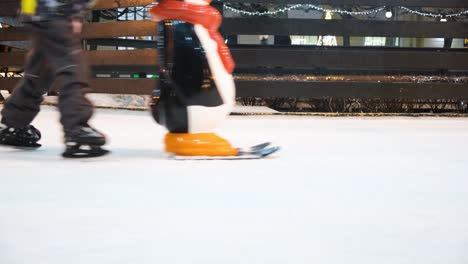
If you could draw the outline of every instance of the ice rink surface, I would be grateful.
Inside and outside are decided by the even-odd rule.
[[[282,151],[269,159],[250,161],[169,161],[162,151],[163,129],[156,125],[148,113],[112,110],[98,110],[92,124],[109,135],[111,155],[103,158],[77,161],[61,159],[62,136],[57,113],[51,108],[45,107],[34,123],[42,131],[44,148],[31,152],[0,148],[0,264],[320,264],[468,264],[468,118],[340,118],[261,116],[231,116],[217,131],[237,145],[249,145],[270,140],[282,146]]]

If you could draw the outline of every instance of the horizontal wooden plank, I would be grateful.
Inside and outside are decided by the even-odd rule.
[[[17,14],[17,10],[19,5],[19,0],[2,0],[2,2],[0,4],[0,16],[14,16]]]
[[[149,5],[153,3],[153,0],[97,0],[93,7],[91,8],[94,10],[105,10],[110,9],[121,8],[130,7],[145,6]]]
[[[263,81],[236,81],[237,89],[237,97],[281,97],[314,98],[330,97],[341,98],[384,98],[388,99],[393,98],[432,99],[468,99],[468,84],[438,83],[387,83],[365,82],[311,82]]]
[[[334,20],[312,19],[279,19],[264,17],[251,17],[247,18],[225,18],[220,31],[224,34],[237,35],[243,34],[250,35],[280,35],[284,36],[291,35],[315,35],[360,36],[397,37],[441,38],[463,38],[468,37],[468,23],[460,22],[456,22],[408,21],[387,21],[365,20]]]
[[[147,20],[142,21],[120,21],[116,22],[96,23],[88,23],[84,25],[82,37],[85,39],[108,38],[126,37],[133,36],[153,36],[157,34],[157,26],[155,22]]]
[[[154,0],[98,0],[92,8],[94,10],[103,10],[129,7],[146,6],[152,4]],[[17,13],[17,8],[19,4],[19,0],[3,0],[0,4],[0,16],[15,16]]]
[[[124,21],[100,23],[88,23],[84,24],[82,36],[85,39],[112,38],[125,37],[153,36],[156,35],[157,31],[156,23],[147,20],[145,21]],[[9,28],[4,28],[0,29],[0,41],[20,41],[28,39],[28,33],[26,29],[22,27],[11,27]]]
[[[365,82],[299,82],[277,81],[273,82],[269,81],[236,81],[237,97],[282,97],[315,98],[329,97],[344,98],[401,98],[424,99],[468,99],[468,84],[438,83],[387,83]],[[96,78],[91,81],[92,92],[97,93],[120,94],[129,94],[150,95],[152,91],[157,85],[157,80],[153,79],[118,79]],[[18,82],[19,78],[0,78],[0,87],[4,90],[13,90],[15,84]]]
[[[143,50],[131,50],[109,51],[87,51],[88,56],[91,65],[97,65],[95,66],[104,65],[130,65],[141,66],[156,65],[157,61],[157,50],[147,49]]]
[[[359,6],[397,6],[420,7],[431,7],[454,8],[464,8],[468,7],[468,1],[462,0],[314,0],[312,4],[321,5],[332,5],[336,6],[340,5]],[[98,0],[93,9],[96,10],[102,10],[120,8],[138,6],[144,6],[152,4],[153,0]],[[225,3],[250,3],[265,4],[269,3],[276,4],[310,4],[311,0],[224,0]],[[16,15],[17,5],[18,0],[3,0],[0,4],[0,16],[12,16]]]
[[[140,49],[146,49],[150,48],[155,49],[157,48],[157,42],[155,41],[145,40],[125,39],[117,38],[119,39],[111,38],[107,38],[99,39],[101,38],[97,39],[90,39],[85,42],[89,45],[105,46],[118,47],[132,47]]]
[[[4,28],[0,29],[0,41],[23,41],[28,39],[28,35],[27,30],[23,27],[10,27],[8,28]]]
[[[143,50],[115,50],[93,51],[87,51],[86,53],[89,61],[91,65],[100,66],[120,65],[137,66],[147,66],[156,65],[157,59],[157,50],[149,49],[145,49]],[[10,67],[23,65],[26,54],[25,52],[15,52],[11,53],[0,53],[0,67],[10,66]]]
[[[468,70],[468,50],[420,49],[360,48],[314,47],[289,47],[236,46],[231,49],[238,69],[253,69],[261,67],[292,69],[319,69],[342,70],[375,70],[400,71],[423,70]],[[144,50],[92,51],[87,52],[91,65],[98,66],[114,66],[118,65],[139,66],[152,66],[157,64],[157,50],[149,49]],[[13,53],[0,53],[0,66],[20,66],[24,63],[25,52],[15,52]]]
[[[100,78],[95,78],[91,80],[90,85],[93,93],[123,94],[151,95],[152,91],[157,85],[157,79],[122,79]],[[0,78],[0,84],[1,90],[5,90],[12,91],[20,78]]]
[[[276,4],[304,4],[327,5],[338,6],[338,5],[361,6],[396,6],[419,7],[432,7],[455,8],[463,8],[468,7],[468,1],[464,0],[313,0],[315,1],[307,0],[223,0],[224,3],[248,3],[265,4],[269,3]]]
[[[412,69],[422,70],[453,69],[464,70],[468,70],[468,50],[452,49],[454,50],[434,49],[362,48],[313,47],[283,47],[237,46],[232,48],[231,51],[236,62],[237,68],[244,68],[269,67],[271,68],[280,67],[287,69],[315,69],[319,68],[355,70],[414,70]]]
[[[26,55],[26,52],[13,52],[11,53],[0,53],[0,67],[10,67],[21,66],[24,64],[24,60]]]

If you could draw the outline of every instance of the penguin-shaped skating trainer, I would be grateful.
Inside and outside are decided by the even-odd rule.
[[[152,112],[153,116],[158,123],[166,127],[169,131],[165,138],[165,147],[167,152],[180,156],[209,156],[230,157],[254,153],[253,148],[246,151],[233,147],[229,142],[212,132],[230,113],[235,103],[235,85],[232,75],[235,65],[228,48],[218,30],[222,20],[220,13],[210,5],[211,0],[162,0],[150,11],[154,21],[160,22],[158,47],[159,53],[159,69],[160,81],[158,89],[153,95]],[[267,149],[268,144],[262,144],[255,149],[257,156],[266,156],[258,151]],[[276,150],[271,149],[265,153],[270,154]]]

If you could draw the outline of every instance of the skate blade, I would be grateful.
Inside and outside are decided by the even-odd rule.
[[[103,149],[99,147],[94,147],[90,149],[79,149],[75,148],[71,149],[67,149],[62,155],[62,157],[70,159],[93,158],[98,157],[100,157],[106,155],[110,153],[110,151]]]
[[[0,144],[0,147],[5,148],[14,149],[18,150],[31,151],[39,149],[42,145],[37,143],[36,144],[28,146],[14,145],[4,144]]]
[[[273,143],[270,142],[265,142],[260,144],[248,147],[242,147],[238,148],[239,152],[252,152],[259,151],[268,147]]]
[[[267,157],[275,153],[280,150],[280,147],[275,146],[273,147],[261,149],[257,151],[245,152],[239,152],[239,154],[235,156],[185,156],[175,155],[171,156],[172,159],[180,161],[197,160],[247,160],[262,159]]]

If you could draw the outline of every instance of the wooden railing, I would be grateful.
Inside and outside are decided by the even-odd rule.
[[[155,69],[157,54],[156,49],[117,50],[99,50],[86,52],[89,61],[93,68],[105,68],[107,72],[115,72],[120,68],[124,68],[128,71],[139,72],[141,68],[148,67]],[[92,23],[88,23],[84,25],[82,36],[85,40],[91,42],[95,40],[107,40],[117,44],[126,39],[118,39],[121,37],[129,37],[152,36],[156,35],[156,24],[151,21],[113,21],[115,22]],[[151,92],[156,86],[156,79],[110,78],[93,78],[91,84],[93,92],[100,93],[127,94],[151,94]],[[114,9],[120,7],[127,7],[144,6],[152,3],[152,0],[99,0],[93,8],[96,10]],[[22,66],[26,55],[26,51],[18,51],[20,52],[0,53],[0,67],[7,68],[17,68]],[[0,41],[23,41],[28,40],[28,35],[25,29],[21,27],[12,27],[0,29]],[[0,89],[12,91],[19,78],[0,78]],[[16,5],[16,1],[7,0],[7,3],[0,3],[0,10],[3,10],[3,14],[9,10],[13,10]],[[14,11],[8,15],[15,15]]]
[[[468,23],[465,15],[454,21],[443,22],[426,19],[415,21],[399,21],[390,19],[370,20],[347,18],[333,20],[315,19],[298,19],[258,16],[243,16],[237,17],[225,18],[220,31],[225,35],[265,35],[284,36],[296,35],[313,36],[335,36],[344,38],[343,45],[334,47],[324,46],[294,46],[284,43],[272,45],[230,45],[237,66],[236,71],[248,75],[253,78],[239,78],[237,84],[239,97],[302,97],[306,98],[325,97],[364,98],[468,99],[468,84],[458,81],[450,76],[464,77],[468,76],[468,49],[453,49],[449,47],[453,38],[468,38]],[[317,0],[313,1],[303,0],[224,0],[224,4],[248,3],[267,4],[325,4],[335,8],[346,9],[352,6],[393,7],[405,6],[416,10],[420,7],[461,8],[468,9],[468,1],[464,0]],[[440,48],[363,47],[350,46],[350,37],[429,38],[444,38],[447,44]],[[346,81],[341,78],[331,78],[327,81],[287,80],[289,74],[325,75],[334,76],[347,76]],[[379,76],[391,75],[396,77],[394,82],[376,80],[377,77],[365,82],[360,78],[353,82],[353,75]],[[425,76],[449,76],[442,82],[422,80]],[[417,77],[413,82],[401,81],[403,75]],[[271,78],[273,74],[281,78]],[[440,12],[457,12],[453,10]],[[262,75],[267,77],[262,80]]]
[[[93,7],[94,10],[104,10],[120,8],[140,6],[146,6],[152,4],[154,0],[98,0]],[[19,3],[19,0],[3,0],[0,4],[0,16],[4,17],[5,16],[16,16],[18,7]]]
[[[232,45],[231,50],[237,65],[236,73],[254,75],[261,78],[238,78],[237,83],[238,95],[244,97],[326,97],[363,98],[468,99],[468,84],[459,82],[396,82],[365,81],[305,81],[261,79],[266,74],[284,74],[306,73],[310,75],[317,74],[341,74],[349,76],[354,74],[381,75],[401,74],[449,76],[448,75],[466,76],[468,71],[468,49],[432,48],[366,47],[353,47],[349,46],[331,47],[279,45]],[[347,19],[341,20],[270,18],[263,17],[238,17],[225,19],[220,31],[226,36],[245,35],[273,35],[278,36],[301,35],[366,36],[429,38],[468,38],[468,23],[461,20],[457,22],[370,20]],[[342,8],[349,6],[386,6],[393,7],[402,6],[413,7],[468,8],[468,1],[463,0],[270,0],[224,0],[225,4],[246,3],[302,4],[325,4]],[[155,68],[157,52],[152,45],[150,49],[99,51],[91,51],[87,53],[93,67],[106,71],[115,71],[121,68]],[[128,36],[147,36],[156,34],[156,24],[150,21],[121,21],[123,22],[90,23],[85,26],[83,36],[89,43],[121,42],[133,40],[123,40],[117,38]],[[92,83],[95,92],[110,93],[150,94],[156,84],[155,79],[139,79],[95,78]],[[154,0],[100,0],[95,7],[96,11],[121,7],[144,6],[152,3]],[[0,67],[19,67],[23,63],[25,52],[13,53],[0,53]],[[21,28],[0,29],[0,41],[21,41],[27,39],[27,33]],[[0,16],[15,15],[16,1],[4,0],[0,5]],[[0,78],[0,88],[11,90],[17,80],[10,78]],[[146,43],[132,43],[136,46],[147,47]],[[219,7],[223,3],[216,2]]]

